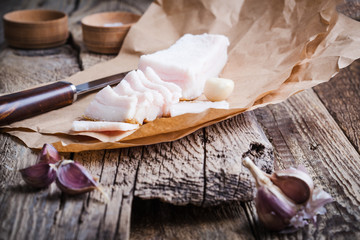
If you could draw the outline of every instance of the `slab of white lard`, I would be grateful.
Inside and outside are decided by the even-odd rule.
[[[229,45],[229,41],[227,37],[222,35],[208,34],[204,34],[198,35],[186,34],[182,37],[174,44],[167,49],[150,54],[141,56],[138,68],[145,72],[146,67],[151,67],[159,76],[161,80],[177,84],[182,90],[182,99],[194,99],[201,95],[203,91],[206,79],[213,77],[217,77],[227,62],[227,48]]]

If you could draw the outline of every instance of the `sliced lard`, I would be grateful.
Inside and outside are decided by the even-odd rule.
[[[138,100],[135,96],[119,96],[109,85],[97,93],[93,101],[92,100],[84,112],[86,117],[94,120],[117,121],[127,121],[134,118],[136,107]]]
[[[144,86],[143,81],[139,76],[139,73],[136,71],[130,71],[125,77],[114,89],[117,93],[121,95],[136,96],[138,99],[138,103],[136,107],[136,112],[134,118],[134,122],[142,124],[145,121],[153,121],[158,117],[162,116],[162,108],[164,104],[164,97],[158,92],[150,89]]]
[[[148,80],[158,85],[164,86],[164,87],[168,89],[172,97],[171,98],[173,103],[179,102],[180,97],[181,99],[182,93],[182,89],[177,85],[173,83],[169,82],[162,81],[161,79],[151,67],[146,67],[145,71],[144,73]]]
[[[142,78],[142,76],[144,76],[142,72],[138,70],[129,72],[125,77],[124,80],[128,82],[133,89],[142,93],[149,93],[153,95],[153,105],[160,108],[161,110],[163,103],[164,105],[164,97],[156,90],[154,90],[145,86],[145,82],[148,80],[146,78]],[[160,110],[156,112],[158,112],[158,116],[162,116],[162,112]]]
[[[146,118],[149,119],[156,118],[157,115],[152,113],[150,110],[151,110],[153,100],[153,96],[152,94],[147,92],[143,93],[133,90],[129,83],[127,81],[123,80],[114,88],[114,91],[120,95],[131,96],[136,97],[138,100],[135,111],[134,118],[128,121],[137,123],[142,124]]]
[[[173,99],[173,95],[169,90],[169,89],[162,85],[151,82],[144,74],[142,71],[138,70],[137,72],[139,77],[141,80],[144,86],[152,90],[156,91],[162,96],[161,109],[161,116],[167,116],[171,113],[169,111],[171,106],[174,102]],[[179,100],[178,98],[177,103]]]
[[[89,131],[94,132],[115,131],[130,131],[139,128],[139,124],[134,124],[122,122],[117,122],[97,121],[74,121],[72,125],[72,130],[78,132],[82,132]]]
[[[182,89],[182,99],[194,99],[201,95],[203,91],[206,79],[213,77],[217,77],[225,65],[227,60],[227,48],[229,44],[229,41],[227,37],[222,35],[206,34],[196,35],[186,34],[182,37],[174,44],[167,49],[150,54],[141,56],[138,68],[145,72],[147,67],[151,67],[163,81],[175,83]]]
[[[210,102],[212,101],[184,101],[173,105],[172,106],[170,110],[171,117],[173,117],[184,114],[189,113],[199,113],[211,108],[218,109],[229,109],[229,103],[226,101]]]

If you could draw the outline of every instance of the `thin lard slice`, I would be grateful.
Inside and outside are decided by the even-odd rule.
[[[162,81],[161,79],[151,67],[146,67],[144,74],[150,81],[156,84],[163,86],[168,89],[172,96],[172,103],[174,103],[178,102],[182,95],[182,89],[177,85],[173,83],[169,82]]]
[[[153,96],[151,93],[147,92],[142,93],[134,90],[129,83],[124,78],[114,89],[114,91],[120,95],[125,96],[127,96],[136,97],[138,100],[137,104],[135,108],[135,113],[133,119],[130,119],[129,122],[133,122],[141,124],[143,123],[145,119],[150,120],[148,119],[156,118],[156,114],[153,113],[152,108]]]
[[[170,112],[170,108],[173,103],[173,95],[165,86],[151,82],[144,74],[142,71],[138,70],[137,73],[142,82],[144,86],[157,92],[160,93],[163,99],[162,104],[162,116],[169,116]]]
[[[122,122],[117,122],[97,121],[74,121],[72,125],[72,130],[78,132],[84,132],[89,131],[94,132],[115,131],[130,131],[139,128],[139,124],[134,124]]]
[[[189,113],[199,113],[211,108],[218,109],[229,109],[229,103],[226,101],[210,102],[212,101],[183,101],[173,105],[172,106],[170,110],[171,117],[173,117],[184,114]]]
[[[109,85],[97,93],[93,101],[91,101],[85,111],[84,115],[88,118],[95,120],[116,121],[128,121],[129,119],[133,119],[136,110],[136,106],[138,101],[135,96],[119,96]]]
[[[145,118],[149,121],[153,120],[157,117],[161,117],[163,113],[162,108],[164,104],[164,97],[157,91],[151,89],[145,86],[143,82],[145,80],[140,77],[140,75],[141,71],[137,70],[136,72],[135,70],[130,72],[125,76],[124,80],[126,80],[134,90],[143,93],[149,93],[153,95],[153,100],[151,110],[149,110],[150,114],[149,115],[149,118]],[[155,114],[154,118],[150,115],[154,115]]]
[[[206,34],[199,35],[186,34],[182,37],[174,44],[167,49],[156,52],[152,54],[144,55],[140,57],[139,66],[140,70],[145,71],[147,67],[152,67],[163,81],[175,83],[182,89],[182,99],[194,99],[201,95],[203,91],[206,79],[213,77],[217,77],[227,62],[227,48],[229,44],[229,41],[227,37],[222,35]]]

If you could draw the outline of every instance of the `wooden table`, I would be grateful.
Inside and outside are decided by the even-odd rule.
[[[0,239],[196,239],[360,239],[360,105],[360,61],[356,61],[328,82],[294,96],[282,103],[255,110],[203,129],[177,141],[144,147],[63,154],[63,156],[80,162],[88,168],[92,174],[97,175],[110,193],[111,201],[105,205],[98,192],[72,197],[62,194],[53,186],[45,190],[34,190],[25,186],[17,170],[35,163],[37,152],[27,148],[17,139],[4,133],[0,134]],[[246,126],[252,131],[265,134],[263,140],[268,156],[275,159],[275,169],[282,169],[302,164],[307,168],[315,183],[330,193],[336,201],[326,206],[327,213],[319,217],[317,224],[311,224],[295,233],[281,234],[267,231],[258,223],[253,201],[226,201],[247,198],[233,191],[241,178],[229,174],[230,168],[221,160],[234,157],[243,140],[238,137],[246,134]],[[117,1],[75,0],[62,1],[40,0],[0,1],[0,15],[16,9],[45,8],[65,11],[69,16],[69,26],[72,36],[64,46],[43,50],[22,50],[9,48],[0,34],[0,93],[12,92],[43,83],[62,79],[97,63],[108,60],[115,56],[90,53],[82,46],[80,20],[84,16],[100,11],[121,10],[143,13],[151,2],[146,0],[139,1],[121,0]],[[353,1],[341,6],[339,10],[354,18],[360,19],[360,5],[358,1]],[[156,196],[157,191],[161,191],[160,197],[163,201],[142,199]]]

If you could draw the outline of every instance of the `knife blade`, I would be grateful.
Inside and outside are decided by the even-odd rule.
[[[76,101],[79,96],[105,87],[108,85],[113,85],[119,83],[125,76],[127,72],[116,74],[89,82],[74,86],[71,82],[60,81],[47,85],[27,90],[6,95],[0,96],[0,126],[8,124],[34,116],[46,112],[70,105]]]

